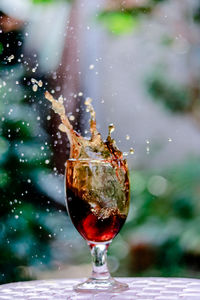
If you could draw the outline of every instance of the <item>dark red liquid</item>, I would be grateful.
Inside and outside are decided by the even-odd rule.
[[[120,230],[124,223],[126,219],[126,215],[123,215],[119,213],[114,213],[107,217],[102,218],[98,216],[91,211],[91,206],[85,201],[81,199],[77,195],[76,191],[72,191],[69,187],[67,190],[67,198],[68,210],[72,221],[74,225],[78,231],[86,240],[96,242],[105,242],[110,240],[114,238]]]

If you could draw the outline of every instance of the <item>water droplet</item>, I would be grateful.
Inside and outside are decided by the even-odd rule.
[[[93,70],[95,66],[92,64],[89,66],[90,71],[91,70]]]
[[[43,83],[40,79],[38,82],[38,86],[41,87],[43,86]]]
[[[50,161],[47,159],[46,161],[45,159],[45,164],[49,164]]]
[[[91,104],[92,100],[91,98],[87,97],[85,101],[85,105],[88,106]]]
[[[126,138],[126,140],[130,140],[130,137],[127,133]]]
[[[38,88],[39,87],[35,84],[34,84],[32,89],[33,89],[34,92],[37,92]]]
[[[64,124],[60,124],[58,127],[59,130],[63,132],[67,132],[67,129],[65,125]]]
[[[10,63],[14,58],[14,55],[10,55],[7,59]]]
[[[134,154],[134,149],[132,148],[130,148],[129,152],[131,153],[129,154]]]
[[[109,132],[109,137],[113,131],[114,133],[115,128],[114,124],[111,123],[108,128]]]
[[[70,121],[74,121],[75,119],[74,115],[70,115],[69,118]]]
[[[63,96],[61,96],[58,98],[58,102],[62,104],[63,104],[64,99]]]

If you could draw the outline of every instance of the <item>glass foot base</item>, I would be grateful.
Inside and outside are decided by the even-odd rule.
[[[77,292],[93,293],[98,292],[113,292],[113,293],[117,292],[121,292],[126,290],[129,289],[128,285],[125,283],[123,283],[119,282],[112,278],[106,279],[98,279],[90,278],[84,282],[74,286],[74,290]]]

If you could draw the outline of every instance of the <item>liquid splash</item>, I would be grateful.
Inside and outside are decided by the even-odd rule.
[[[126,218],[128,213],[129,201],[129,189],[128,168],[126,160],[124,160],[122,152],[118,149],[114,140],[111,135],[115,128],[113,124],[109,124],[107,140],[103,140],[96,126],[96,115],[93,107],[91,98],[86,98],[85,103],[86,109],[90,114],[90,129],[91,135],[89,139],[82,136],[74,130],[67,116],[66,115],[62,96],[56,100],[47,90],[45,94],[46,99],[50,101],[52,105],[52,109],[60,116],[61,122],[59,129],[67,134],[70,142],[70,160],[68,160],[66,170],[66,183],[67,199],[74,199],[74,201],[68,201],[68,208],[72,221],[77,229],[84,238],[91,241],[102,242],[110,240],[118,233]],[[104,163],[99,163],[102,159]]]
[[[91,135],[90,139],[85,138],[75,131],[72,126],[68,118],[65,113],[65,109],[63,103],[63,98],[59,97],[57,101],[47,90],[45,93],[45,98],[50,101],[52,105],[52,110],[60,116],[61,122],[59,126],[59,130],[66,133],[69,139],[71,147],[70,148],[70,158],[77,159],[97,159],[108,160],[114,162],[118,160],[123,161],[123,155],[121,151],[117,148],[115,140],[111,138],[111,134],[115,128],[113,124],[109,125],[107,141],[103,141],[101,135],[97,129],[96,124],[96,114],[93,107],[91,98],[86,98],[85,103],[87,107],[87,111],[90,112],[90,129]]]

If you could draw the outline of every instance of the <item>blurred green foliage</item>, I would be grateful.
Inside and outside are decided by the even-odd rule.
[[[140,21],[140,19],[144,16],[149,16],[153,11],[158,3],[168,1],[166,0],[150,0],[144,5],[135,5],[126,7],[126,2],[120,4],[122,5],[119,5],[118,9],[110,10],[105,10],[98,15],[98,19],[108,31],[112,33],[117,35],[121,35],[126,33],[130,33],[132,31],[139,25]]]
[[[151,73],[151,77],[147,82],[147,86],[149,94],[153,97],[154,100],[164,104],[166,108],[172,111],[177,112],[183,112],[189,109],[191,102],[191,97],[189,89],[187,87],[179,85],[177,82],[173,82],[171,81],[163,75],[161,74],[155,74]]]
[[[147,87],[148,91],[154,100],[158,101],[164,104],[166,108],[173,112],[192,112],[195,119],[196,117],[194,111],[198,108],[200,90],[199,87],[199,79],[196,75],[192,75],[189,83],[181,86],[178,82],[172,82],[165,75],[165,70],[162,75],[151,72],[150,78],[147,82]],[[130,2],[127,6],[126,2],[117,2],[116,7],[110,10],[108,4],[108,9],[106,9],[98,15],[98,19],[108,31],[116,35],[120,35],[132,32],[142,21],[145,18],[153,16],[153,11],[169,0],[150,0],[141,5],[133,3],[131,7]],[[190,11],[182,16],[187,25],[183,25],[189,28],[194,20],[198,25],[200,18],[200,11],[199,4]],[[162,45],[168,47],[173,46],[177,38],[175,37],[164,34],[161,41]],[[187,62],[189,68],[194,68],[188,64],[194,60],[189,56],[200,50],[197,44],[195,50],[195,41],[194,43],[188,39],[190,46]],[[190,70],[191,74],[192,70]]]
[[[138,23],[138,19],[135,17],[134,19],[131,14],[127,12],[123,13],[117,11],[115,12],[105,12],[101,13],[98,17],[98,19],[103,25],[107,30],[114,34],[118,35],[128,33],[134,29],[137,25]]]
[[[197,6],[197,8],[194,12],[193,14],[193,18],[195,22],[200,23],[200,4],[198,8]]]
[[[3,46],[1,42],[0,43],[0,54],[2,54],[3,50]]]
[[[0,84],[0,183],[1,204],[0,202],[0,217],[1,221],[0,228],[0,283],[30,279],[34,276],[31,271],[31,266],[40,266],[44,263],[50,263],[51,253],[49,246],[52,229],[46,222],[49,212],[47,209],[50,198],[44,195],[39,187],[40,183],[35,183],[34,178],[35,172],[40,173],[41,177],[47,173],[49,168],[45,161],[50,158],[51,153],[49,147],[44,141],[48,141],[48,137],[44,130],[38,121],[38,111],[29,103],[33,102],[34,97],[30,92],[30,88],[23,86],[25,71],[23,64],[19,63],[21,60],[21,55],[20,46],[22,41],[22,35],[19,31],[10,33],[2,33],[2,42],[5,43],[9,42],[9,51],[4,47],[1,47],[7,51],[1,53],[0,68],[1,73]],[[7,53],[13,54],[15,58],[9,62]],[[19,47],[15,47],[17,43]]]
[[[52,0],[32,0],[34,4],[40,4],[51,3],[54,1]]]
[[[200,189],[199,185],[200,171],[199,157],[191,159],[184,163],[164,170],[146,171],[135,171],[130,173],[131,188],[131,203],[130,214],[123,230],[123,238],[128,244],[129,260],[124,262],[124,266],[129,269],[129,273],[124,272],[125,275],[158,276],[187,276],[200,277]],[[117,251],[110,250],[112,255],[118,255]]]

